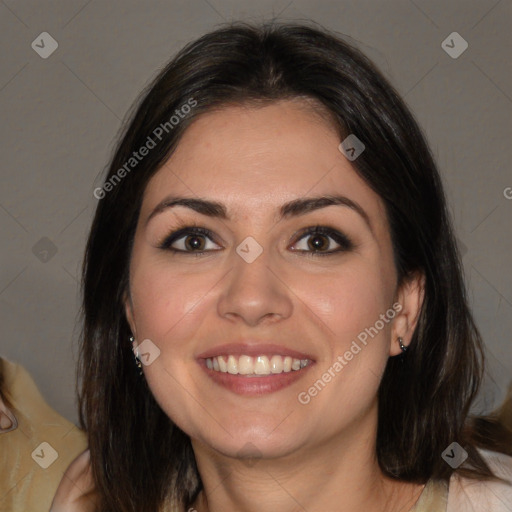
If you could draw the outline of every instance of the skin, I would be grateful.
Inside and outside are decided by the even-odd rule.
[[[423,281],[419,275],[398,288],[389,229],[383,201],[355,172],[349,160],[338,150],[340,139],[334,128],[304,100],[286,100],[262,107],[232,106],[200,116],[186,131],[174,154],[149,182],[144,194],[130,265],[130,288],[125,301],[127,318],[137,342],[150,338],[161,354],[143,372],[158,403],[171,419],[190,436],[204,488],[193,506],[198,511],[307,510],[311,512],[335,510],[340,512],[410,510],[424,486],[390,480],[381,473],[376,459],[377,391],[388,357],[399,354],[398,335],[406,346],[412,337],[423,297]],[[197,364],[197,355],[213,347],[247,337],[271,341],[312,355],[315,363],[302,378],[282,390],[260,396],[241,396],[214,383]],[[306,391],[350,346],[360,332],[377,321],[397,301],[403,308],[306,406],[297,401],[298,393]],[[277,213],[281,205],[296,198],[343,194],[364,208],[372,229],[356,211],[345,206],[331,206],[279,221]],[[198,256],[159,249],[158,243],[182,224],[203,226],[214,232],[214,239],[203,238],[205,254]],[[329,226],[351,238],[355,248],[325,256],[314,255],[310,242],[314,235],[296,235],[297,231],[316,225]],[[229,219],[211,218],[182,206],[165,209],[146,222],[154,208],[169,194],[221,201],[227,208]],[[235,252],[238,245],[250,235],[263,247],[264,252],[250,264]],[[324,234],[319,240],[324,252],[339,248],[339,244]],[[183,237],[173,247],[185,250]]]

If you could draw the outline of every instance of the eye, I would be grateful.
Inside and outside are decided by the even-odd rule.
[[[302,231],[301,235],[297,243],[293,246],[292,251],[297,252],[309,253],[313,255],[323,256],[351,250],[355,247],[352,241],[344,234],[333,228],[322,226],[314,226]],[[176,253],[183,253],[194,254],[198,256],[207,252],[220,250],[218,244],[213,242],[214,236],[212,232],[208,229],[196,226],[187,226],[173,232],[167,236],[157,245],[161,249],[166,250]]]
[[[188,226],[170,234],[161,242],[158,245],[159,248],[174,252],[193,253],[199,254],[213,250],[219,250],[207,245],[207,241],[211,241],[213,245],[219,247],[212,241],[213,235],[208,229],[194,226]]]
[[[323,226],[316,226],[306,230],[299,239],[299,244],[295,244],[296,249],[291,249],[298,252],[310,252],[314,254],[323,256],[353,249],[354,245],[350,239],[344,234],[335,229]],[[332,247],[335,243],[338,247]]]

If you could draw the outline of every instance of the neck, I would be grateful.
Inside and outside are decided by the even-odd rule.
[[[303,447],[283,457],[255,459],[249,462],[221,455],[197,441],[192,441],[198,467],[203,484],[203,489],[193,507],[197,512],[218,512],[235,509],[239,512],[258,512],[262,510],[279,510],[283,512],[302,510],[313,512],[332,510],[339,512],[380,512],[395,510],[409,511],[419,497],[423,486],[390,479],[381,472],[376,456],[376,426],[377,412],[375,406],[365,418],[329,439],[307,447]]]

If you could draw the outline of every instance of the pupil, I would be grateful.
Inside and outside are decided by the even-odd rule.
[[[187,248],[196,249],[201,249],[201,238],[196,236],[192,236],[187,238],[187,243],[185,244],[189,247]]]
[[[322,240],[322,239],[325,240],[323,236],[324,235],[317,235],[313,237],[310,240],[312,248],[316,250],[321,249],[324,244]]]

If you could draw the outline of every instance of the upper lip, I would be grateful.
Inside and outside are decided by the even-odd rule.
[[[288,356],[298,359],[308,359],[314,362],[314,358],[309,354],[303,352],[288,348],[282,345],[266,342],[245,340],[243,341],[218,345],[201,353],[196,357],[199,359],[205,359],[225,355],[233,355],[238,356],[245,355],[253,357],[269,354],[275,355]]]

